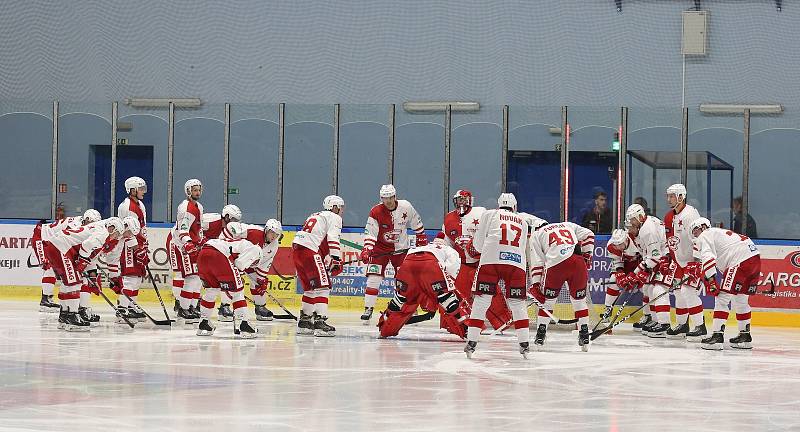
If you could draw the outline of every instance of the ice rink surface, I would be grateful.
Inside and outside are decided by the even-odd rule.
[[[472,361],[464,358],[462,341],[437,329],[433,321],[405,327],[398,338],[377,340],[375,327],[360,324],[356,313],[335,313],[329,321],[338,328],[336,338],[296,337],[293,322],[254,323],[261,335],[253,340],[233,339],[231,323],[221,323],[213,337],[197,337],[191,328],[154,329],[148,322],[132,332],[110,322],[110,314],[98,304],[104,322],[89,333],[69,333],[56,329],[56,314],[40,314],[34,302],[0,302],[0,350],[1,356],[0,430],[147,431],[393,431],[683,431],[800,431],[800,330],[754,328],[754,350],[702,351],[698,345],[642,337],[627,327],[594,341],[588,353],[579,352],[576,335],[567,331],[550,331],[545,349],[524,360],[518,353],[514,335],[483,336]]]

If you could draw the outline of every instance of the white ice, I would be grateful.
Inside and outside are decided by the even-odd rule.
[[[192,329],[158,330],[145,323],[132,332],[110,322],[111,316],[97,304],[104,321],[89,333],[69,333],[56,329],[55,314],[40,314],[33,302],[0,302],[0,384],[0,430],[161,431],[185,430],[244,431],[470,431],[739,431],[800,430],[800,330],[754,328],[754,350],[703,351],[695,344],[650,339],[633,333],[629,326],[595,341],[587,354],[579,351],[574,333],[551,331],[545,349],[524,360],[518,353],[514,335],[483,336],[472,361],[464,358],[462,341],[437,329],[433,321],[405,327],[398,338],[377,339],[375,326],[361,326],[356,313],[334,313],[330,322],[338,328],[336,338],[296,337],[293,322],[255,323],[261,335],[255,340],[234,340],[231,324],[221,323],[213,337],[197,337]],[[157,316],[159,305],[145,305]]]

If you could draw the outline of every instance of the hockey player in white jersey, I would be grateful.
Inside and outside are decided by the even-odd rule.
[[[395,187],[390,184],[382,185],[379,192],[381,203],[374,206],[370,211],[365,228],[364,246],[359,259],[366,264],[365,309],[360,319],[366,324],[371,317],[387,267],[391,263],[396,273],[405,257],[405,252],[410,246],[407,232],[410,228],[416,235],[415,246],[423,246],[428,242],[420,216],[410,202],[406,200],[398,200]]]
[[[605,324],[609,324],[609,320],[612,313],[613,306],[617,300],[622,290],[635,290],[638,285],[632,279],[641,260],[641,253],[634,240],[638,232],[638,228],[628,227],[628,229],[614,229],[607,245],[606,249],[611,262],[610,267],[611,273],[605,289],[604,311],[600,318]],[[649,314],[649,309],[645,309],[645,314]],[[648,297],[645,292],[644,297]]]
[[[643,207],[638,204],[632,204],[626,211],[626,221],[633,227],[638,228],[638,233],[634,240],[641,254],[641,261],[635,271],[633,282],[642,287],[646,297],[653,299],[649,309],[653,315],[651,324],[647,324],[642,327],[642,333],[653,338],[664,338],[670,327],[670,305],[668,295],[663,295],[671,286],[671,280],[665,278],[658,270],[662,259],[667,252],[665,228],[662,222],[656,217],[647,215]]]
[[[141,228],[137,234],[125,240],[120,261],[121,268],[122,294],[118,298],[118,314],[124,314],[130,320],[144,321],[146,317],[143,311],[138,307],[137,303],[139,288],[147,274],[147,267],[149,263],[149,249],[146,225],[146,210],[143,200],[147,190],[146,182],[141,177],[129,177],[124,183],[128,196],[118,206],[117,216],[124,221],[128,217],[136,218]],[[133,300],[132,304],[128,299]]]
[[[306,220],[301,230],[296,233],[292,245],[292,254],[297,276],[303,287],[302,307],[297,326],[297,335],[312,334],[319,337],[335,337],[335,328],[327,324],[328,304],[332,277],[341,273],[342,269],[340,238],[342,226],[341,216],[344,212],[345,202],[340,196],[330,195],[323,200],[323,211],[311,214]]]
[[[200,303],[201,320],[198,326],[197,336],[208,336],[214,333],[215,327],[211,325],[210,318],[220,292],[225,291],[231,294],[233,302],[234,321],[239,320],[234,329],[235,335],[242,338],[252,338],[256,337],[256,332],[247,321],[247,304],[244,298],[244,283],[240,273],[261,259],[261,251],[259,247],[244,239],[240,240],[211,239],[206,241],[202,247],[197,260],[200,278],[206,287]]]
[[[232,240],[245,239],[261,248],[261,258],[245,270],[250,282],[250,289],[255,307],[255,313],[257,321],[273,321],[273,314],[266,306],[266,296],[269,282],[268,274],[278,250],[283,230],[281,223],[275,219],[268,219],[264,226],[235,222],[229,223],[222,233],[222,238]],[[221,314],[219,320],[224,321]]]
[[[592,264],[592,257],[594,246],[594,232],[571,222],[562,222],[545,225],[533,232],[531,236],[530,247],[532,292],[537,300],[551,313],[564,283],[569,284],[570,298],[575,316],[578,320],[578,343],[583,351],[587,351],[589,342],[587,291],[588,271]],[[547,328],[551,318],[544,310],[540,308],[537,320],[538,324],[534,344],[539,347],[544,345]],[[576,246],[582,251],[580,255],[575,254]]]
[[[675,293],[675,305],[677,326],[667,331],[667,339],[680,339],[685,337],[688,342],[699,342],[707,333],[703,313],[703,306],[698,293],[699,287],[688,282],[697,282],[692,278],[686,278],[687,274],[693,273],[695,260],[693,248],[693,240],[689,226],[701,216],[696,209],[686,203],[687,192],[685,186],[681,184],[675,184],[668,187],[666,191],[667,202],[671,209],[666,214],[664,220],[668,247],[670,252],[669,259],[664,261],[664,268],[662,272],[676,281],[685,281]],[[695,327],[690,330],[689,318]]]
[[[171,237],[168,241],[168,248],[170,252],[170,261],[173,271],[180,273],[184,282],[178,298],[177,312],[178,318],[183,319],[185,324],[196,324],[200,319],[199,306],[200,294],[202,283],[198,273],[198,266],[197,261],[203,238],[201,226],[203,207],[199,200],[202,194],[202,183],[197,178],[185,181],[184,190],[187,198],[177,208],[176,223],[171,232]]]
[[[221,213],[203,213],[201,217],[201,228],[205,239],[223,238],[223,231],[229,223],[242,221],[242,213],[238,206],[230,204],[224,206]],[[231,308],[231,297],[227,294],[223,293],[220,297],[220,306],[218,312],[218,319],[223,322],[228,322],[233,321],[233,312]]]
[[[94,209],[87,209],[81,217],[69,217],[60,219],[48,224],[43,221],[36,225],[31,240],[35,254],[43,272],[41,280],[42,290],[42,297],[40,301],[40,312],[59,312],[60,308],[59,304],[52,301],[53,299],[55,284],[57,279],[55,273],[52,268],[45,255],[45,249],[53,232],[58,232],[64,229],[76,229],[81,226],[102,220],[100,213]]]
[[[478,229],[468,247],[481,255],[473,286],[474,297],[470,316],[467,322],[467,342],[464,351],[469,359],[474,353],[486,315],[494,295],[499,291],[503,293],[511,313],[518,340],[520,353],[526,358],[529,351],[529,322],[526,305],[527,292],[526,287],[526,254],[528,250],[528,225],[526,220],[516,212],[517,204],[515,196],[510,193],[502,193],[498,199],[498,209],[488,210],[481,216]]]
[[[721,228],[711,227],[711,222],[704,218],[698,218],[691,225],[692,235],[696,238],[695,242],[701,265],[698,277],[702,279],[708,293],[715,296],[715,304],[712,327],[712,335],[701,340],[701,348],[715,350],[723,350],[725,326],[732,301],[738,325],[739,335],[729,340],[732,348],[752,349],[750,330],[751,309],[749,303],[749,296],[755,294],[760,277],[761,260],[759,251],[750,238]],[[717,269],[723,274],[721,287],[717,282]]]

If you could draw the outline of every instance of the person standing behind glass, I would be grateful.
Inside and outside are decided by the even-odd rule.
[[[756,222],[748,212],[747,217],[747,223],[746,232],[743,231],[742,222],[743,224],[743,200],[741,195],[733,199],[732,203],[732,207],[734,215],[733,226],[733,231],[740,234],[743,234],[750,238],[758,238]]]
[[[602,191],[597,191],[594,196],[594,207],[585,213],[582,219],[582,226],[589,229],[598,234],[609,234],[612,229],[612,217],[611,210],[607,205],[608,198],[606,193]]]
[[[646,215],[648,216],[652,216],[654,215],[651,210],[648,206],[648,204],[645,198],[640,196],[634,199],[633,204],[637,204],[641,205],[644,210]]]

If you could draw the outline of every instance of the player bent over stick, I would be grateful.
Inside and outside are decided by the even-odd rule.
[[[292,246],[293,260],[297,274],[303,288],[302,307],[297,326],[297,335],[313,335],[319,337],[335,337],[335,328],[327,324],[328,304],[332,277],[340,274],[342,270],[340,239],[345,202],[340,196],[330,195],[323,200],[323,211],[311,214],[306,220],[302,229],[295,234]],[[330,264],[326,267],[326,260],[327,256]]]
[[[240,338],[252,338],[256,336],[255,331],[247,321],[247,305],[243,294],[244,283],[240,273],[261,259],[261,248],[246,240],[238,240],[210,239],[202,247],[197,260],[199,271],[199,276],[206,288],[200,303],[200,312],[202,319],[198,326],[197,336],[207,336],[213,334],[215,328],[210,323],[210,318],[221,290],[230,292],[233,302],[234,323],[238,318],[239,323],[234,325],[234,333]]]
[[[568,283],[571,301],[575,316],[578,320],[578,344],[584,352],[588,350],[589,339],[587,294],[588,270],[591,266],[594,243],[594,235],[592,231],[570,222],[563,222],[544,225],[533,232],[530,245],[532,294],[551,313],[564,283]],[[547,328],[551,318],[544,309],[540,307],[537,320],[538,324],[534,344],[539,347],[544,345]],[[581,255],[574,255],[576,245],[580,247]]]
[[[761,262],[760,253],[752,241],[746,236],[735,233],[729,230],[713,227],[707,218],[698,218],[690,226],[702,265],[702,270],[698,276],[702,278],[708,292],[716,297],[712,325],[713,334],[709,337],[701,340],[701,348],[713,350],[722,350],[724,345],[724,332],[731,302],[736,313],[739,335],[729,340],[731,347],[741,349],[752,349],[750,330],[751,309],[749,305],[749,296],[755,294],[760,275]],[[723,273],[722,286],[718,286],[716,279],[717,268]]]
[[[467,341],[464,351],[469,359],[474,353],[487,311],[498,288],[505,294],[508,306],[511,311],[521,353],[526,359],[529,352],[529,322],[526,305],[526,253],[528,246],[528,225],[525,219],[516,212],[517,204],[515,196],[510,193],[502,193],[498,199],[498,209],[488,210],[481,216],[479,227],[469,247],[481,254],[479,265],[473,286],[474,296],[471,313],[468,321]]]
[[[396,336],[420,305],[427,311],[439,310],[441,318],[441,326],[451,333],[464,339],[467,327],[461,322],[465,318],[464,307],[454,294],[455,287],[453,282],[459,273],[460,259],[459,254],[442,239],[435,239],[434,243],[410,249],[396,277],[396,290],[394,298],[389,302],[388,307],[379,318],[378,325],[381,337]]]

